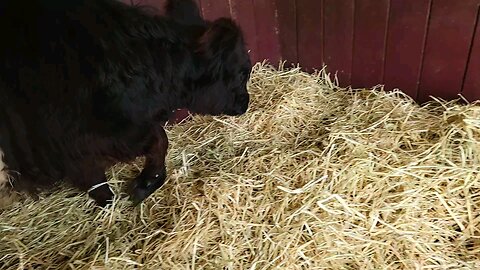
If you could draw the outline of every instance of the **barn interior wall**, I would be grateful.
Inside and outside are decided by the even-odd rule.
[[[283,60],[290,64],[298,64],[308,71],[321,68],[325,64],[330,72],[337,74],[341,86],[366,87],[385,85],[386,90],[398,88],[419,102],[427,101],[433,96],[449,100],[459,98],[459,94],[469,101],[480,100],[480,35],[479,14],[480,0],[464,0],[460,1],[444,0],[196,0],[201,8],[203,16],[210,20],[225,16],[233,18],[243,28],[252,60],[256,62],[266,60],[273,64]],[[133,0],[135,1],[161,7],[165,0]]]

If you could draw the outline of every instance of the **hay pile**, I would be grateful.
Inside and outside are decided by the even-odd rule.
[[[296,69],[276,69],[259,63],[255,68],[251,82],[252,106],[247,114],[238,118],[197,117],[168,131],[171,142],[168,167],[170,176],[164,187],[137,209],[130,208],[128,202],[119,199],[110,209],[100,210],[84,195],[77,195],[66,189],[35,202],[28,199],[6,206],[0,213],[0,269],[443,269],[480,269],[480,107],[473,105],[466,106],[439,101],[421,107],[399,92],[386,93],[378,89],[353,91],[336,87],[324,71],[314,75],[305,74]],[[116,188],[141,170],[138,166],[120,164],[111,170],[111,183]]]

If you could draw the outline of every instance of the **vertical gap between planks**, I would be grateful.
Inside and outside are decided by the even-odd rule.
[[[433,0],[429,0],[429,7],[427,11],[427,19],[425,25],[424,37],[423,44],[421,52],[421,56],[420,65],[417,78],[415,100],[419,100],[421,88],[420,90],[420,84],[423,73],[425,54],[426,44],[427,42],[431,20],[431,13],[433,5]]]
[[[232,19],[236,19],[234,17],[234,13],[232,7],[231,0],[225,0],[228,1],[228,5],[230,16]]]
[[[298,12],[298,6],[296,0],[295,1],[295,29],[296,43],[296,47],[297,63],[300,67],[300,59],[299,54],[300,56],[300,49],[299,51],[300,46],[299,41],[299,26],[298,17],[299,19]]]
[[[418,100],[420,96],[421,88],[420,90],[420,85],[421,79],[423,75],[424,62],[425,56],[425,52],[429,33],[431,21],[431,13],[433,5],[433,0],[429,0],[429,7],[427,13],[427,18],[425,26],[425,31],[422,49],[421,54],[421,60],[420,64],[419,73],[417,77],[416,90],[416,92],[415,99]]]
[[[294,13],[293,11],[294,16],[295,30],[295,43],[294,43],[296,47],[295,50],[295,59],[291,62],[296,66],[297,66],[299,61],[298,50],[298,21],[297,4],[297,0],[292,0],[294,7],[293,5]]]
[[[257,23],[257,19],[255,13],[255,8],[254,1],[256,0],[251,0],[250,2],[252,7],[253,15],[253,22],[255,30],[255,34],[253,38],[254,42],[253,41],[254,45],[251,45],[250,44],[250,49],[252,49],[252,46],[253,46],[254,50],[255,50],[253,54],[255,56],[253,57],[255,62],[259,60],[258,51],[258,45],[257,38],[258,40]],[[244,0],[246,1],[248,0]]]
[[[391,12],[391,1],[393,0],[389,0],[387,6],[387,11],[386,25],[384,35],[384,49],[383,53],[382,70],[381,82],[377,82],[380,84],[380,83],[384,85],[385,83],[385,73],[386,61],[388,45],[389,28],[390,24]]]
[[[232,9],[231,0],[225,0],[223,1],[227,1],[228,9],[230,15],[230,19],[231,17],[233,20],[233,16]]]
[[[321,6],[320,4],[321,10],[320,19],[319,23],[321,24],[321,32],[322,30],[321,37],[321,46],[322,54],[321,65],[319,68],[319,70],[323,69],[323,68],[325,65],[325,21],[324,17],[325,19],[324,13],[325,15],[325,2],[324,0],[320,0],[321,2]]]
[[[359,0],[354,0],[353,3],[353,17],[352,22],[353,20],[352,27],[352,49],[351,56],[350,75],[350,83],[352,86],[352,81],[354,69],[353,70],[355,59],[354,51],[355,53],[355,41],[356,33],[355,28],[357,20],[356,15],[356,11],[357,1]]]
[[[480,5],[477,4],[477,11],[476,18],[472,35],[471,36],[471,42],[469,48],[468,54],[465,71],[463,76],[462,83],[460,91],[461,94],[463,94],[465,84],[467,76],[469,70],[469,66],[471,61],[471,57],[472,55],[473,49],[475,42],[475,36],[476,34],[479,21],[480,9]]]

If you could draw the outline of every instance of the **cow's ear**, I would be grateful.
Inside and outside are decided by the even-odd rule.
[[[197,44],[197,52],[203,56],[209,58],[217,58],[219,57],[223,59],[233,52],[238,46],[242,40],[242,34],[240,29],[236,23],[233,20],[225,18],[220,18],[209,24],[208,28],[205,32],[200,38]]]
[[[165,7],[166,13],[165,15],[178,23],[186,25],[203,25],[206,23],[201,16],[199,9],[195,1],[191,0],[168,0]]]

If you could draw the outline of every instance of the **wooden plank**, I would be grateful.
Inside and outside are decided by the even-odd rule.
[[[296,0],[275,0],[277,8],[278,15],[279,31],[280,31],[279,36],[281,49],[282,59],[291,64],[297,64],[298,60],[297,55],[297,38],[296,15]]]
[[[230,0],[230,6],[232,18],[238,23],[242,30],[244,37],[246,43],[249,50],[250,59],[254,62],[258,61],[257,44],[257,33],[256,29],[254,9],[253,0]]]
[[[384,81],[386,90],[390,90],[397,88],[401,90],[411,97],[416,99],[422,62],[422,55],[425,44],[431,0],[391,0],[389,22],[387,37],[386,53],[385,60],[385,69]]]
[[[328,71],[335,75],[336,72],[340,85],[345,87],[351,84],[352,61],[354,18],[354,0],[324,0],[324,60],[327,67]]]
[[[323,64],[323,0],[297,0],[296,4],[297,22],[297,32],[298,54],[298,60],[302,67],[308,71],[315,68],[320,69]]]
[[[276,6],[275,2],[270,0],[254,0],[256,29],[258,38],[257,39],[257,60],[261,61],[266,60],[273,65],[277,65],[281,58],[281,51],[279,39],[279,33],[277,17]]]
[[[227,0],[201,0],[201,8],[203,15],[203,16],[206,20],[210,20],[212,21],[221,17],[230,17],[230,10],[229,1]]]
[[[370,87],[379,84],[383,82],[383,75],[387,26],[389,6],[389,0],[363,0],[355,2],[355,11],[353,51],[352,78],[352,86],[357,87]]]
[[[446,99],[456,99],[461,90],[474,31],[478,8],[478,0],[464,0],[460,1],[442,0],[435,0],[432,5],[430,22],[426,44],[422,71],[418,96],[418,101],[423,102],[429,100],[429,95]]]
[[[462,94],[468,101],[472,102],[480,100],[480,19],[477,14],[477,24],[475,34],[472,45],[471,53],[470,54],[468,66],[464,84]]]

